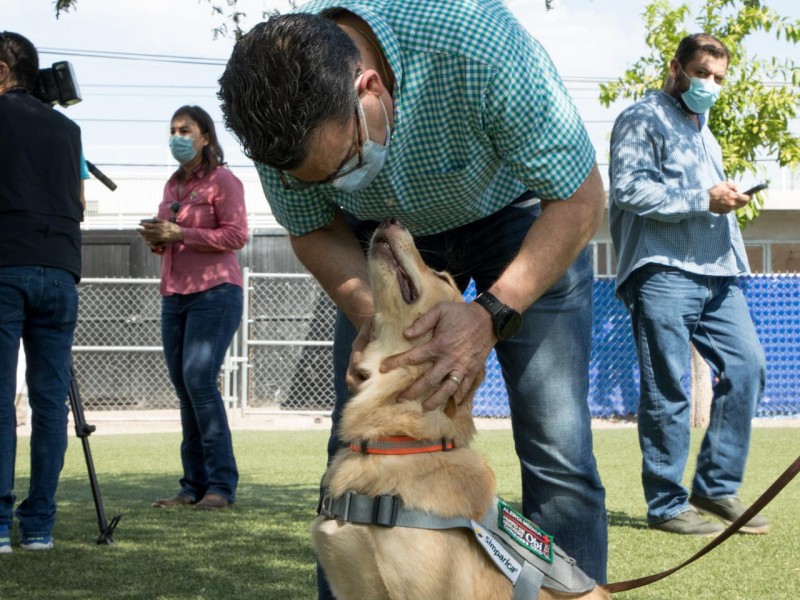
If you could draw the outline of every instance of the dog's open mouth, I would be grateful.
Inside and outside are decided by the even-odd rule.
[[[390,264],[394,267],[402,298],[406,304],[413,304],[419,297],[419,293],[417,288],[405,269],[398,259],[395,253],[390,240],[387,236],[377,233],[372,241],[372,251],[381,254],[389,260]]]

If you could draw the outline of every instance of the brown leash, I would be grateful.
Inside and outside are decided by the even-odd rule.
[[[642,587],[665,578],[702,557],[721,544],[735,533],[753,517],[761,511],[800,471],[800,455],[784,472],[742,515],[713,540],[690,558],[677,566],[659,573],[635,579],[608,584],[601,586],[610,593],[622,592]]]

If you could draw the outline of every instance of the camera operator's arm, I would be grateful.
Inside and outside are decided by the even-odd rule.
[[[82,150],[81,149],[80,160],[80,201],[84,214],[86,209],[85,190],[85,180],[90,179],[90,174],[87,161],[86,160]]]

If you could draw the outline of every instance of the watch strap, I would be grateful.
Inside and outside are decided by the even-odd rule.
[[[499,299],[489,292],[483,291],[473,300],[487,310],[493,318],[501,312],[503,308],[509,308],[504,304]]]

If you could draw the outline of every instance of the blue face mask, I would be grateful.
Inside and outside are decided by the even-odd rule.
[[[718,99],[722,88],[715,82],[711,80],[690,77],[681,69],[684,75],[691,80],[689,89],[680,95],[689,110],[697,114],[702,114],[708,111]]]
[[[381,100],[386,126],[386,145],[381,145],[369,139],[368,126],[364,117],[365,131],[365,140],[362,145],[361,151],[362,159],[362,167],[330,182],[332,186],[344,192],[354,192],[363,189],[369,185],[384,165],[390,142],[391,133],[386,109]],[[341,167],[343,171],[357,164],[359,156],[354,156]],[[360,118],[364,118],[363,107],[359,99],[359,108]]]
[[[191,138],[180,136],[172,135],[169,140],[169,145],[172,155],[179,163],[184,164],[188,163],[196,156],[197,152],[193,147],[194,140]]]

